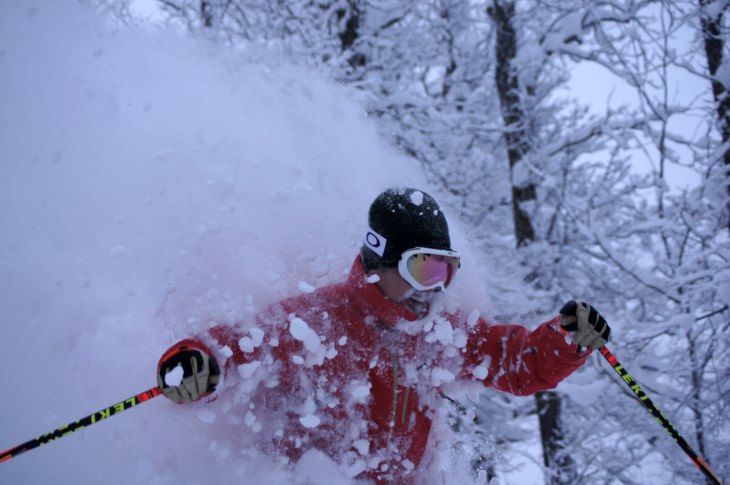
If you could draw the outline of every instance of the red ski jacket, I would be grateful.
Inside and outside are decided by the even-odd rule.
[[[216,326],[209,332],[222,350],[228,383],[237,371],[241,379],[232,390],[240,403],[249,403],[244,423],[260,435],[265,449],[296,461],[306,449],[317,448],[346,466],[351,476],[386,481],[410,481],[408,476],[421,462],[430,432],[434,408],[444,401],[439,398],[440,386],[454,380],[474,381],[521,397],[554,387],[584,363],[590,351],[580,353],[559,330],[559,316],[531,331],[519,325],[493,325],[476,316],[469,318],[462,313],[433,315],[418,320],[415,314],[386,298],[375,283],[369,283],[358,255],[346,281],[277,303],[258,316],[258,328],[247,332],[236,326]]]

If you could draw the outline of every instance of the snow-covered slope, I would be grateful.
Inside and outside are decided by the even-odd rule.
[[[368,203],[380,190],[393,185],[415,185],[429,190],[416,164],[385,148],[349,93],[311,73],[269,59],[262,53],[215,54],[187,39],[141,31],[115,30],[74,2],[12,3],[3,6],[0,21],[0,310],[2,389],[0,404],[0,448],[7,448],[155,385],[156,359],[170,343],[214,322],[243,320],[277,298],[342,279],[356,252],[365,227]],[[248,451],[242,429],[215,404],[180,407],[161,398],[0,465],[0,483],[288,483],[331,467],[326,476],[337,482],[347,480],[329,461],[313,454],[294,472],[267,463],[267,458]],[[461,298],[467,301],[484,292],[471,269],[461,275]],[[456,240],[465,245],[464,237],[456,230]]]

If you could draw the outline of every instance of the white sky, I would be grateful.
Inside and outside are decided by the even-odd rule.
[[[593,113],[599,115],[605,113],[608,107],[616,109],[628,104],[636,107],[640,100],[634,88],[619,78],[604,67],[594,63],[582,62],[571,68],[571,78],[564,90],[589,107]],[[708,81],[691,74],[685,70],[675,67],[668,70],[670,80],[669,91],[669,100],[678,104],[692,104],[699,107],[711,101],[711,88]],[[670,121],[669,128],[681,136],[691,139],[705,134],[707,117],[705,113],[696,112],[674,116]],[[681,188],[696,184],[699,179],[694,171],[670,162],[666,168],[667,181],[671,188]],[[694,32],[686,26],[675,40],[674,47],[679,54],[691,52]],[[632,162],[637,171],[643,172],[650,169],[651,163],[644,152],[638,150],[632,158]],[[690,163],[692,154],[687,150],[678,149],[679,155],[683,163]],[[704,51],[694,51],[693,55],[699,65],[704,63]],[[658,158],[654,149],[649,149],[653,160]]]

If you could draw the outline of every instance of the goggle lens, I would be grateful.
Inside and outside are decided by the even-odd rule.
[[[460,258],[456,257],[423,253],[418,253],[410,256],[407,261],[407,269],[411,276],[419,283],[425,287],[430,287],[442,282],[445,287],[449,285],[459,265]]]

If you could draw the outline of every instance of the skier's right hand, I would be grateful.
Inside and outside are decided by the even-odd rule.
[[[165,396],[179,404],[195,401],[212,393],[219,381],[220,371],[218,364],[207,348],[199,342],[187,339],[179,342],[168,349],[163,355],[158,363],[157,378],[159,387]]]

